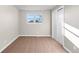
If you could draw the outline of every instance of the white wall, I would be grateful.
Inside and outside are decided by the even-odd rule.
[[[15,7],[11,6],[0,6],[0,51],[4,48],[12,41],[18,36],[19,30],[19,26],[17,25],[19,25],[18,21],[19,23],[18,16],[18,11]]]
[[[20,19],[21,17],[20,22],[20,33],[21,35],[34,36],[50,36],[50,11],[20,11]],[[26,20],[26,15],[28,14],[38,14],[43,16],[43,22],[40,24],[28,24]]]
[[[77,5],[74,6],[74,5],[70,6],[65,6],[65,22],[71,25],[71,26],[75,26],[74,27],[79,29],[79,6]]]
[[[56,29],[57,31],[56,26],[56,10],[52,10],[52,37],[55,38],[56,38]]]
[[[69,6],[65,6],[65,23],[66,23],[75,28],[78,30],[79,30],[79,6],[77,5],[73,6],[75,5],[67,5]],[[65,38],[64,45],[69,51],[74,52],[79,52],[79,47],[75,46],[77,45],[73,43],[76,41],[72,42],[73,39],[77,41],[76,43],[78,43],[79,46],[79,42],[76,40],[78,39],[76,39],[73,37],[74,38],[69,40],[66,36]],[[75,32],[70,33],[72,34],[73,33]],[[71,34],[68,35],[69,37],[70,35]],[[71,30],[73,30],[72,28]],[[77,38],[79,38],[78,36]],[[78,31],[77,32],[78,34]],[[74,34],[74,36],[75,36],[75,35]]]

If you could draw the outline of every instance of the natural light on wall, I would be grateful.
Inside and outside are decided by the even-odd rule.
[[[65,28],[64,26],[65,32],[65,37],[67,38],[74,44],[79,48],[79,29],[76,28],[66,23],[65,24]]]

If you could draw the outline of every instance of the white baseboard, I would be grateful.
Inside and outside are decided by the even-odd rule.
[[[70,53],[72,53],[69,49],[64,46],[63,46],[66,51]]]
[[[0,52],[1,52],[5,49],[12,43],[19,37],[19,35],[14,38],[12,39],[14,40],[12,40],[1,49]]]
[[[21,36],[31,36],[42,37],[46,36],[47,37],[51,37],[51,35],[18,35]]]
[[[58,39],[57,41],[55,37],[51,37],[59,43],[59,44],[64,45],[62,44],[58,41]]]
[[[67,52],[72,53],[70,50],[63,45],[63,47]],[[51,37],[53,38],[59,43],[56,39],[55,37]],[[62,45],[61,42],[60,44]]]

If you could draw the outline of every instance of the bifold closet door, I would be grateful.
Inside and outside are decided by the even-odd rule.
[[[64,21],[64,7],[61,7],[57,9],[57,17],[56,22],[57,30],[56,35],[57,33],[56,39],[57,37],[57,42],[58,40],[60,44],[61,43],[63,46],[64,42],[63,36],[64,30],[63,31]]]

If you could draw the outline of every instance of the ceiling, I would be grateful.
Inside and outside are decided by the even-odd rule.
[[[56,5],[16,5],[15,7],[19,9],[20,10],[49,10],[53,9]]]

